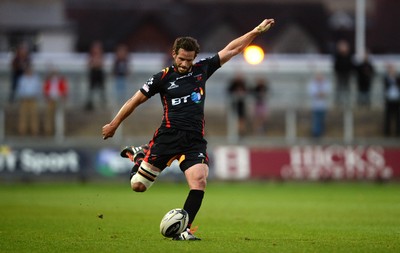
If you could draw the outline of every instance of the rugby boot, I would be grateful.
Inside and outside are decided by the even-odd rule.
[[[138,147],[131,146],[127,146],[123,149],[121,151],[120,155],[125,158],[129,158],[131,161],[136,163],[139,158],[144,158],[149,149],[149,148],[148,144],[145,144]]]
[[[193,241],[197,240],[201,240],[200,238],[196,237],[192,231],[188,228],[187,227],[186,231],[185,231],[173,238],[173,240],[181,241],[186,240]]]

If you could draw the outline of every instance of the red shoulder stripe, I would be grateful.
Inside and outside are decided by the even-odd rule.
[[[169,67],[165,68],[162,70],[163,74],[162,73],[161,79],[163,79],[165,77],[169,70]]]

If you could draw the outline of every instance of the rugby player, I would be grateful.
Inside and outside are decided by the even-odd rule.
[[[199,240],[199,238],[193,235],[194,231],[191,226],[201,206],[209,172],[207,150],[207,142],[204,138],[204,105],[206,94],[206,82],[213,73],[233,57],[241,53],[256,37],[265,32],[275,23],[274,19],[265,19],[260,24],[250,31],[228,43],[226,47],[213,56],[199,61],[195,63],[194,61],[200,50],[199,45],[195,39],[190,37],[181,37],[176,39],[172,48],[173,65],[164,69],[150,78],[121,108],[113,120],[102,128],[103,140],[112,137],[119,126],[140,105],[156,94],[160,95],[164,111],[161,125],[155,132],[149,144],[138,147],[128,147],[122,150],[121,155],[129,158],[136,163],[131,172],[131,188],[137,192],[144,192],[154,183],[158,175],[175,160],[179,160],[179,165],[186,178],[190,190],[183,207],[189,214],[189,224],[187,230],[172,239],[179,240]]]

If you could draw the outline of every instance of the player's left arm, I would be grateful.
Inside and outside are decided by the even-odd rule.
[[[225,48],[218,52],[218,53],[220,60],[220,64],[221,66],[228,61],[233,57],[241,53],[257,36],[269,30],[270,27],[274,25],[275,22],[274,19],[264,19],[260,24],[250,31],[240,37],[237,38],[230,42]]]

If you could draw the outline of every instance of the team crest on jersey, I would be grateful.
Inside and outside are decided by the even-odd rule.
[[[196,80],[198,82],[202,80],[202,74],[197,74],[199,75],[195,75],[194,77]]]

